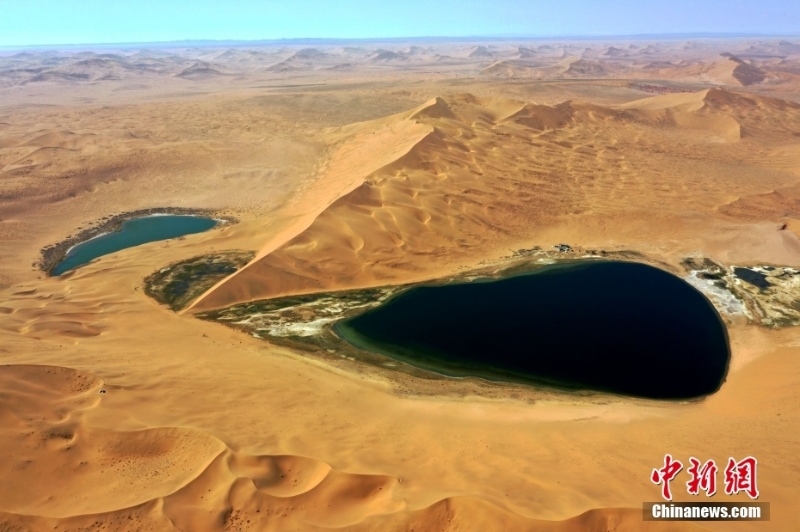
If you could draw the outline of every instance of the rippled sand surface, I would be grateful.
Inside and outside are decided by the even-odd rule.
[[[0,54],[0,528],[7,530],[393,530],[668,531],[756,529],[749,523],[641,523],[641,504],[660,495],[648,476],[668,452],[681,460],[757,456],[761,500],[772,504],[772,520],[758,530],[794,530],[799,498],[796,435],[800,429],[800,331],[794,324],[791,272],[800,267],[800,44],[775,38],[748,41],[587,43],[447,43],[261,48],[145,50]],[[427,378],[249,335],[193,314],[267,298],[396,285],[501,268],[519,260],[551,260],[559,243],[571,244],[570,257],[606,254],[656,265],[690,280],[711,295],[728,325],[732,351],[731,372],[719,392],[702,400],[675,403]],[[235,221],[207,232],[123,250],[59,277],[47,277],[38,266],[42,250],[118,214],[162,207],[209,210]],[[143,279],[179,261],[231,251],[254,259],[176,313],[144,294]],[[720,268],[769,266],[775,288],[763,293],[727,276],[728,289],[699,274],[704,257]],[[690,500],[680,482],[673,485],[677,500]],[[718,494],[714,501],[747,500]]]

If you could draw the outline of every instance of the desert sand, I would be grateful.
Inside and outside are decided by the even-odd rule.
[[[724,313],[733,354],[726,383],[709,398],[666,403],[594,393],[576,394],[475,380],[429,379],[334,356],[324,357],[194,317],[196,313],[274,297],[428,281],[507,264],[516,251],[567,242],[579,251],[598,250],[654,264],[682,276],[686,257],[704,257],[724,265],[800,266],[800,42],[780,39],[652,42],[421,42],[178,48],[0,51],[0,530],[148,530],[567,531],[796,530],[800,508],[800,369],[800,327],[763,321],[756,313]],[[668,452],[682,460],[757,456],[761,501],[772,503],[770,523],[643,523],[641,505],[660,496],[648,476]],[[42,250],[120,213],[159,208],[207,209],[233,220],[208,232],[123,250],[56,278],[42,270]],[[173,262],[227,250],[253,252],[254,259],[176,313],[144,294],[143,279]],[[676,500],[692,500],[681,484],[673,482]],[[713,501],[750,500],[718,493]]]

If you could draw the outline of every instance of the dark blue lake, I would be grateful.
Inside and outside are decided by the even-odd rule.
[[[335,332],[358,348],[375,351],[419,367],[452,376],[476,376],[494,380],[535,383],[569,389],[603,391],[617,394],[658,399],[683,399],[703,396],[717,391],[726,377],[730,354],[727,332],[720,316],[705,296],[680,278],[657,268],[637,263],[599,261],[548,266],[532,273],[502,279],[412,288],[366,312],[337,324]]]
[[[98,257],[150,242],[169,239],[205,231],[217,225],[217,220],[198,216],[178,215],[157,215],[133,219],[123,222],[119,231],[110,232],[77,245],[68,251],[65,257],[52,271],[52,275],[59,275],[88,263]]]

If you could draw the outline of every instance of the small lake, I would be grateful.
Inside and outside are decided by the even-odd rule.
[[[154,215],[124,221],[119,230],[98,236],[75,246],[68,251],[65,257],[52,271],[52,275],[57,276],[86,264],[98,257],[150,242],[164,240],[205,231],[215,226],[218,222],[214,219],[197,216],[181,215]]]
[[[681,399],[698,397],[716,392],[725,378],[730,357],[727,333],[720,316],[705,296],[680,278],[656,268],[638,263],[595,261],[547,266],[532,273],[502,279],[412,288],[366,312],[336,324],[335,332],[358,348],[378,352],[413,365],[450,376],[475,376],[493,380],[534,383],[569,389],[601,391],[653,399]]]

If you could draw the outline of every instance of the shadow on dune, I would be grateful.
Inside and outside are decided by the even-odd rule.
[[[424,509],[409,509],[399,491],[400,481],[392,476],[340,472],[320,460],[292,455],[250,455],[234,451],[212,436],[190,428],[157,427],[135,431],[119,431],[90,427],[83,418],[86,412],[99,407],[103,399],[124,391],[87,372],[61,367],[25,365],[0,366],[0,450],[0,471],[4,480],[0,487],[0,531],[101,529],[150,531],[305,530],[409,531],[504,530],[552,531],[643,530],[640,509],[597,509],[563,522],[536,521],[520,516],[487,501],[469,497],[445,498]],[[658,523],[645,530],[694,531],[690,526],[657,527]]]

